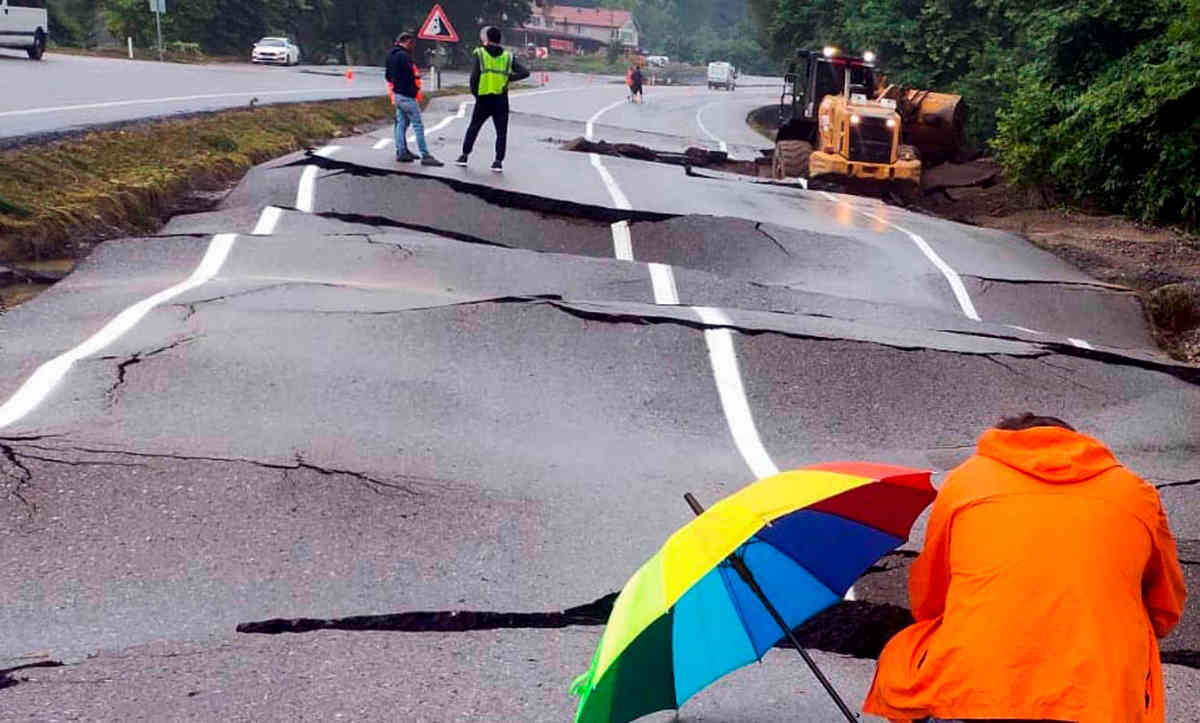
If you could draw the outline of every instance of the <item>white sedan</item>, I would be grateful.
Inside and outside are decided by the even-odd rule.
[[[278,37],[264,37],[255,44],[252,51],[252,63],[274,63],[286,65],[297,65],[300,61],[300,48],[288,38]]]

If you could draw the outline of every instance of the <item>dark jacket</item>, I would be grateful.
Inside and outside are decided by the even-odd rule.
[[[397,45],[392,48],[387,59],[385,76],[388,82],[392,84],[395,94],[410,98],[416,98],[418,93],[412,59],[404,47]]]
[[[519,60],[514,53],[509,83],[516,82],[528,78],[531,73]],[[472,72],[470,78],[470,88],[472,94],[478,96],[478,85],[482,70],[478,57],[473,55]],[[497,45],[488,44],[483,47],[493,57],[497,57],[504,52],[504,47]],[[505,86],[505,96],[508,91],[508,86]]]
[[[640,68],[635,67],[635,68],[632,74],[632,87],[637,88],[641,88],[644,82],[644,76]]]

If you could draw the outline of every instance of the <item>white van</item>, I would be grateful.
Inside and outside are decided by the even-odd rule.
[[[735,90],[736,86],[736,69],[729,62],[709,62],[707,72],[707,83],[709,89],[722,88],[731,91]]]
[[[31,59],[38,60],[42,58],[48,39],[48,16],[46,0],[0,0],[0,47],[9,48],[24,49]]]

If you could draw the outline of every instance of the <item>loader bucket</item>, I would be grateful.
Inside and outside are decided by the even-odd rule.
[[[902,132],[906,142],[917,147],[926,166],[931,166],[956,158],[965,146],[966,105],[961,96],[923,90],[907,89],[899,106],[902,122]]]

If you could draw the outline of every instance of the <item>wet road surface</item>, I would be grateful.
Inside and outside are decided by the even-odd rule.
[[[1132,295],[1098,283],[1013,235],[941,221],[865,199],[729,178],[690,178],[679,167],[563,151],[557,142],[584,135],[674,150],[701,143],[749,159],[763,143],[738,124],[775,89],[648,88],[646,105],[629,105],[619,84],[584,83],[517,95],[505,174],[489,173],[491,131],[485,129],[469,168],[396,165],[387,129],[259,166],[214,212],[176,218],[158,236],[105,243],[66,280],[0,319],[0,434],[5,564],[0,579],[0,669],[51,659],[70,664],[12,673],[26,680],[0,692],[0,704],[17,718],[149,719],[164,709],[172,719],[377,720],[565,720],[574,708],[566,685],[586,667],[601,629],[590,624],[553,628],[564,610],[606,599],[689,516],[684,491],[710,502],[773,470],[833,459],[859,458],[947,470],[969,455],[976,434],[1003,414],[1030,409],[1063,417],[1110,444],[1123,462],[1161,488],[1194,590],[1200,553],[1196,421],[1200,416],[1200,373],[1159,354]],[[833,720],[837,713],[796,657],[780,651],[695,697],[680,714],[685,721]],[[237,624],[276,618],[334,618],[427,611],[402,632],[326,631],[277,636],[236,633]],[[899,554],[857,586],[863,621],[884,604],[903,605],[904,556]],[[438,99],[426,115],[434,152],[450,162],[465,130],[463,99]],[[1170,721],[1197,720],[1200,677],[1194,666],[1168,665]],[[871,679],[872,660],[819,652],[830,676],[853,704]],[[445,632],[447,612],[526,613],[519,627]],[[1163,650],[1185,663],[1200,647],[1194,603]],[[843,643],[864,634],[851,623]]]

